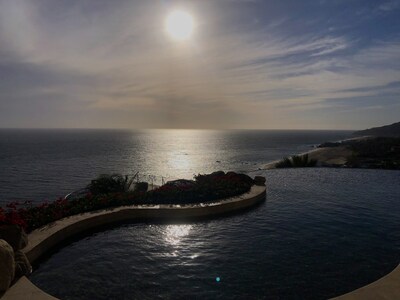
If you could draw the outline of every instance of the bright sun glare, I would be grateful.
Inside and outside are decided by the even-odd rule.
[[[170,13],[167,18],[166,23],[166,30],[171,37],[177,40],[186,40],[190,38],[193,32],[194,24],[192,16],[188,12],[177,10]]]

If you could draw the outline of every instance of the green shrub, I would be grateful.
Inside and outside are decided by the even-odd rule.
[[[295,155],[291,157],[287,157],[278,162],[275,166],[277,168],[298,168],[311,167],[315,167],[318,161],[314,159],[309,159],[308,153],[304,155]]]
[[[360,161],[357,154],[358,153],[352,152],[351,156],[347,157],[346,164],[349,167],[355,168],[360,166]]]
[[[292,162],[289,157],[286,157],[284,158],[275,165],[276,168],[291,168],[292,166]]]
[[[138,191],[145,192],[148,190],[148,185],[150,185],[146,182],[140,182],[136,183],[134,187],[134,191]]]
[[[238,174],[234,172],[225,173],[220,171],[205,175],[201,174],[194,177],[194,182],[177,185],[166,184],[153,191],[148,192],[149,197],[154,204],[184,204],[208,202],[235,196],[249,191],[254,182],[252,178],[244,174]]]
[[[133,178],[129,179],[128,176],[123,176],[119,174],[114,174],[110,175],[106,174],[102,174],[97,178],[91,181],[87,188],[94,196],[99,195],[113,193],[124,192],[128,191],[133,181]]]

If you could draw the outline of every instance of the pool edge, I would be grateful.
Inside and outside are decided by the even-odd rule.
[[[106,225],[128,220],[143,220],[147,219],[170,220],[194,219],[208,216],[212,217],[249,208],[258,204],[266,200],[266,185],[253,185],[249,192],[213,203],[202,205],[188,205],[184,206],[178,205],[136,206],[137,205],[125,206],[85,213],[64,218],[33,231],[28,236],[28,245],[22,250],[33,265],[39,258],[43,256],[49,251],[66,240],[85,231]],[[58,299],[48,294],[32,283],[27,277],[22,276],[0,299],[11,300],[27,299],[34,300],[53,300]]]
[[[369,284],[357,289],[350,292],[337,297],[331,298],[331,300],[353,300],[364,299],[368,300],[385,299],[398,299],[400,296],[400,263],[396,268],[384,276],[377,280]]]

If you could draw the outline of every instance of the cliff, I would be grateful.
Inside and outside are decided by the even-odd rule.
[[[385,137],[396,136],[400,136],[400,122],[398,122],[393,124],[380,127],[376,127],[364,130],[354,132],[353,135],[358,136],[380,136]]]

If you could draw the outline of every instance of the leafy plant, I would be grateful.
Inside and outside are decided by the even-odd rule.
[[[139,191],[146,192],[148,189],[149,184],[146,182],[137,182],[134,187],[134,191]]]
[[[114,196],[112,200],[113,205],[142,204],[185,204],[211,201],[226,198],[247,192],[254,183],[253,179],[246,175],[233,172],[225,173],[221,171],[204,175],[200,174],[194,177],[195,181],[185,180],[179,180],[172,182],[168,182],[157,189],[146,192],[144,188],[149,185],[146,183],[140,183],[139,186],[135,186],[134,192],[124,193],[119,192],[117,199],[114,194],[106,194],[106,199],[110,198],[110,196]],[[129,193],[133,196],[132,200],[127,202],[122,200]],[[100,195],[93,195],[96,200]],[[79,210],[88,209],[85,207]],[[85,205],[89,205],[86,200]],[[103,204],[110,206],[112,204]],[[103,198],[102,202],[106,201]],[[98,209],[98,205],[95,207]]]
[[[349,167],[358,167],[360,166],[360,162],[357,154],[353,151],[351,155],[348,158],[347,156],[346,165]]]
[[[309,159],[308,153],[303,155],[295,155],[291,157],[287,157],[278,162],[275,166],[277,168],[298,168],[311,167],[315,167],[318,161],[314,159]]]
[[[127,175],[123,176],[119,174],[114,174],[110,175],[106,174],[102,174],[97,178],[91,181],[91,182],[87,187],[90,192],[94,195],[98,195],[105,194],[121,192],[127,192],[129,189],[133,181],[133,178],[129,179]]]
[[[292,162],[290,158],[288,157],[286,157],[284,158],[275,165],[276,168],[291,168],[292,166]]]

